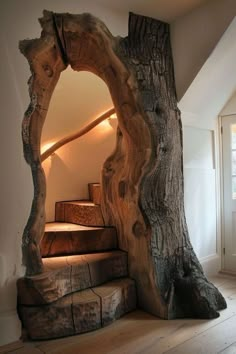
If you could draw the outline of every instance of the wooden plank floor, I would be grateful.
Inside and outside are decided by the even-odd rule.
[[[228,354],[236,353],[236,277],[219,275],[211,279],[217,287],[221,290],[225,297],[228,305],[226,310],[221,311],[221,315],[218,319],[212,320],[171,320],[169,321],[161,320],[142,311],[138,310],[127,315],[106,328],[85,334],[56,340],[36,342],[17,342],[5,347],[0,347],[0,353],[33,354],[109,354],[157,354],[166,353],[170,354],[174,353],[185,354],[213,354],[217,353]]]

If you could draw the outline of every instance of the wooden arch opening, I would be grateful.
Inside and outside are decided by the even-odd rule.
[[[89,14],[76,15],[66,14],[57,14],[46,11],[40,21],[42,28],[41,38],[33,40],[25,40],[20,43],[20,49],[28,60],[32,74],[29,83],[29,89],[31,101],[24,118],[22,131],[25,159],[31,167],[34,185],[34,197],[30,216],[24,232],[22,245],[23,261],[26,266],[26,275],[33,275],[42,272],[42,263],[39,246],[44,231],[45,215],[44,211],[46,182],[40,159],[40,141],[42,129],[52,94],[61,73],[69,64],[75,71],[86,70],[99,76],[108,86],[119,121],[116,149],[104,164],[102,174],[102,208],[106,225],[114,225],[117,229],[120,248],[127,251],[129,256],[129,274],[136,282],[139,306],[148,311],[163,318],[190,317],[212,318],[220,315],[217,311],[226,307],[225,300],[216,288],[206,278],[190,243],[184,212],[182,150],[182,131],[180,113],[177,107],[169,31],[168,24],[142,16],[130,14],[129,21],[129,33],[127,38],[114,38],[105,25],[98,19]]]
[[[110,155],[113,150],[115,145],[115,141],[117,121],[110,94],[106,84],[97,76],[87,71],[76,72],[68,66],[61,74],[58,82],[52,96],[44,125],[42,130],[41,143],[41,161],[44,171],[46,179],[46,199],[45,203],[46,229],[54,224],[54,228],[59,226],[55,224],[57,218],[55,210],[56,202],[70,200],[89,200],[91,193],[89,193],[88,183],[92,184],[96,180],[97,190],[99,195],[101,169],[106,158]],[[51,248],[51,241],[48,240],[47,246]],[[42,241],[48,237],[43,237],[41,244],[41,255],[42,253]]]

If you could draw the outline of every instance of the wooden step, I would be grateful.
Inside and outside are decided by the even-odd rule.
[[[41,274],[33,276],[20,278],[17,283],[19,303],[26,305],[45,304],[53,302],[66,295],[73,292],[93,287],[104,283],[111,280],[127,276],[128,272],[127,267],[127,253],[122,251],[117,250],[110,252],[70,256],[43,258],[44,272]]]
[[[100,183],[90,183],[88,184],[89,196],[90,200],[95,204],[101,205],[101,187]]]
[[[19,313],[24,327],[27,331],[30,338],[35,340],[44,339],[50,339],[83,333],[94,330],[109,324],[126,313],[136,309],[136,291],[134,281],[128,278],[124,278],[109,282],[101,286],[77,292],[67,295],[53,303],[45,305],[35,306],[26,306],[22,305],[18,306]]]
[[[81,254],[102,251],[112,250],[117,248],[117,240],[116,229],[111,227],[101,228],[103,227],[94,227],[84,226],[76,224],[66,223],[61,222],[61,223],[56,222],[54,223],[47,223],[45,226],[45,233],[40,245],[42,257],[49,257],[62,255],[77,254]]]
[[[86,200],[80,200],[78,201],[62,201],[56,203],[55,218],[55,222],[62,222],[73,223],[82,225],[87,226],[104,226],[104,222],[100,206],[93,203],[93,202]]]

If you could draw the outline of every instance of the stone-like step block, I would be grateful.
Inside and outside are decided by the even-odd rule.
[[[128,278],[124,278],[109,282],[101,286],[67,295],[53,303],[45,305],[33,306],[27,306],[21,305],[18,307],[20,316],[23,324],[30,338],[34,340],[49,339],[88,332],[107,325],[120,317],[126,313],[136,309],[136,291],[134,281]]]
[[[62,222],[73,223],[82,225],[87,226],[104,226],[104,221],[101,210],[100,205],[97,205],[90,201],[84,200],[84,201],[81,200],[77,201],[62,201],[56,203],[55,214],[55,222]]]
[[[101,187],[100,183],[90,183],[88,184],[89,196],[90,200],[95,204],[101,205]]]
[[[97,287],[92,290],[98,295],[101,300],[101,313],[102,313],[101,317],[102,327],[106,326],[115,320],[121,317],[123,314],[135,309],[136,307],[136,291],[135,282],[129,278],[124,278],[126,279],[114,280],[114,281]]]
[[[38,275],[20,278],[17,283],[18,291],[18,302],[23,305],[47,304],[53,302],[70,293],[81,290],[87,289],[117,278],[126,277],[128,273],[127,264],[127,253],[122,251],[118,251],[80,255],[59,257],[43,258],[44,272]]]
[[[102,227],[92,227],[75,224],[54,222],[56,223],[47,223],[45,226],[45,233],[40,245],[42,257],[49,257],[62,255],[77,254],[81,254],[102,251],[112,250],[117,248],[117,240],[116,229],[112,227],[100,228]]]

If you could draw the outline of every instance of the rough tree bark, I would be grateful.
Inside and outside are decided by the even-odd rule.
[[[61,72],[69,63],[75,71],[86,70],[94,73],[106,82],[110,91],[118,118],[117,144],[113,153],[104,163],[102,175],[102,208],[107,225],[116,225],[120,248],[129,251],[129,274],[136,280],[138,293],[139,305],[146,310],[163,318],[192,317],[210,318],[219,316],[217,311],[226,307],[225,300],[216,288],[205,277],[189,240],[184,211],[182,147],[182,133],[180,113],[177,107],[169,33],[169,26],[159,21],[130,13],[129,24],[129,34],[127,38],[114,38],[102,22],[89,14],[75,15],[45,12],[41,23],[43,30],[40,40],[21,42],[21,49],[30,63],[32,74],[30,86],[31,105],[23,120],[23,137],[26,160],[31,166],[35,189],[35,194],[30,218],[25,230],[23,241],[23,254],[28,274],[41,273],[41,258],[39,252],[39,243],[43,234],[44,216],[45,182],[40,162],[40,138],[42,128],[52,93]]]
[[[146,125],[145,130],[138,131],[136,121],[137,112],[133,111],[123,112],[121,130],[118,137],[116,151],[105,163],[103,173],[103,210],[108,224],[113,224],[117,227],[120,238],[120,245],[129,252],[130,275],[137,280],[140,305],[147,310],[164,318],[191,317],[211,318],[220,315],[216,312],[226,307],[225,300],[215,287],[205,277],[201,266],[190,243],[185,217],[184,206],[183,177],[182,142],[182,130],[180,114],[177,105],[170,40],[169,25],[146,17],[130,14],[129,23],[129,36],[119,42],[119,56],[135,77],[136,85],[136,100],[143,119]],[[144,149],[151,150],[147,161],[141,159],[145,154]],[[123,102],[123,106],[128,107],[128,102]]]

